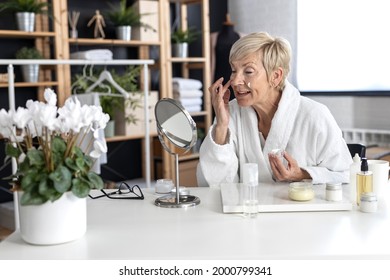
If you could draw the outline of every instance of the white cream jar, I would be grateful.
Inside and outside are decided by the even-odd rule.
[[[342,184],[333,182],[334,183],[327,183],[326,186],[326,200],[328,201],[332,201],[336,202],[338,201],[342,201]]]
[[[311,182],[307,182],[303,181],[301,182],[296,182],[290,183],[289,188],[288,194],[290,199],[296,201],[308,201],[313,199],[314,197],[314,191]]]

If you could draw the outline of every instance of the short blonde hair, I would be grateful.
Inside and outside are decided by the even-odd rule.
[[[286,39],[279,37],[273,37],[266,32],[256,32],[244,36],[234,43],[230,51],[229,62],[245,58],[245,57],[254,53],[262,54],[262,62],[265,69],[268,80],[270,79],[270,73],[280,67],[283,69],[283,77],[279,87],[282,91],[284,88],[286,79],[290,71],[291,47],[289,43]]]

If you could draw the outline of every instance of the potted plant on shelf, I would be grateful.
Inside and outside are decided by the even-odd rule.
[[[130,98],[125,100],[122,98],[118,97],[117,89],[109,83],[103,83],[94,89],[95,92],[108,93],[114,94],[111,96],[108,94],[100,96],[100,104],[104,112],[110,116],[110,120],[105,130],[105,137],[111,137],[115,135],[115,119],[120,116],[121,120],[123,118],[128,123],[132,123],[136,124],[138,120],[134,114],[130,112],[142,106],[142,102],[143,94],[139,90],[137,79],[139,76],[141,68],[138,66],[129,66],[123,73],[119,74],[114,69],[110,71],[114,81],[125,90],[130,93]],[[92,75],[85,79],[84,75],[76,74],[73,79],[72,88],[77,89],[77,93],[85,93],[88,88],[97,80],[100,74],[99,72],[95,71]]]
[[[39,64],[27,64],[21,66],[23,79],[25,82],[29,82],[33,83],[38,82],[39,78]],[[42,54],[34,47],[24,47],[20,49],[15,53],[16,60],[17,59],[29,59],[27,60],[41,59],[43,58]]]
[[[97,106],[81,106],[79,101],[71,98],[66,101],[63,107],[57,108],[57,95],[50,89],[46,89],[44,93],[45,102],[27,100],[25,108],[19,107],[16,111],[0,109],[0,134],[6,142],[5,151],[8,160],[13,157],[17,162],[17,171],[8,178],[16,191],[18,197],[21,237],[28,243],[44,245],[56,244],[70,241],[82,236],[86,230],[86,199],[91,189],[99,189],[103,188],[103,182],[99,175],[91,170],[94,164],[94,160],[107,151],[106,143],[92,137],[85,137],[92,131],[97,131],[104,128],[109,119],[108,115],[103,113],[102,108]]]
[[[141,19],[144,14],[140,14],[131,6],[126,6],[126,0],[121,0],[119,4],[115,5],[108,3],[111,9],[106,14],[109,20],[112,22],[116,29],[116,34],[118,39],[127,41],[131,40],[131,27],[141,26],[145,28],[149,28],[153,29],[151,26],[142,22]]]
[[[194,27],[191,27],[185,30],[180,28],[179,28],[174,31],[171,35],[172,49],[172,53],[174,57],[187,57],[188,55],[188,45],[193,42],[197,39],[199,35],[199,31]]]
[[[17,24],[18,29],[22,31],[33,32],[35,29],[35,14],[45,14],[49,15],[48,7],[49,9],[49,3],[36,0],[8,0],[3,3],[0,3],[0,12],[5,11],[13,12],[16,16]]]

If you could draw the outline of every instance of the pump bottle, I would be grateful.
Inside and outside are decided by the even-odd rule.
[[[353,206],[355,206],[357,203],[357,187],[356,183],[357,173],[360,171],[361,167],[361,159],[358,153],[356,153],[353,158],[353,162],[350,166],[350,200]]]
[[[361,161],[361,168],[359,172],[358,172],[356,176],[357,192],[357,205],[360,205],[360,198],[362,193],[366,193],[373,192],[373,175],[372,171],[369,171],[368,168],[367,158],[362,158]]]

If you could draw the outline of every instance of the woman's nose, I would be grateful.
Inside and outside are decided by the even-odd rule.
[[[244,79],[242,79],[242,77],[240,75],[236,74],[232,74],[230,78],[231,84],[233,86],[241,85],[244,84]]]

